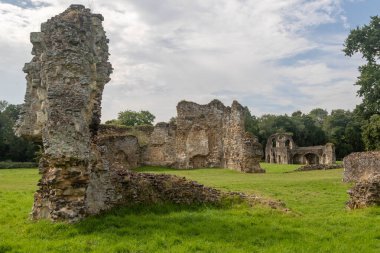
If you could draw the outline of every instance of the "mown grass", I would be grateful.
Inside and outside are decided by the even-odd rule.
[[[351,211],[345,210],[346,191],[351,186],[341,182],[342,170],[315,171],[282,173],[293,170],[298,166],[262,164],[267,170],[267,174],[246,174],[224,169],[175,170],[164,168],[145,167],[137,170],[147,172],[177,174],[226,191],[240,191],[283,200],[292,211],[286,213],[263,206],[250,207],[244,204],[224,205],[223,207],[201,206],[186,207],[173,205],[143,206],[128,207],[115,209],[109,213],[89,218],[77,224],[53,223],[46,221],[33,222],[28,219],[28,214],[31,208],[38,178],[37,169],[0,170],[0,252],[356,252],[380,252],[380,207]]]

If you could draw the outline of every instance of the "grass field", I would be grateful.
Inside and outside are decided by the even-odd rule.
[[[242,191],[284,201],[291,212],[286,213],[263,206],[250,207],[243,204],[220,207],[205,206],[189,207],[171,205],[149,206],[137,206],[126,208],[119,208],[105,214],[89,218],[77,224],[53,223],[46,221],[33,222],[28,219],[33,200],[33,196],[39,176],[36,169],[22,169],[0,170],[0,252],[293,252],[380,252],[380,207],[351,211],[345,209],[345,202],[348,198],[346,192],[351,186],[341,182],[342,170],[337,170],[283,173],[294,169],[298,166],[261,164],[267,170],[267,174],[246,174],[224,169],[175,170],[163,168],[142,167],[138,171],[177,174],[226,191]]]

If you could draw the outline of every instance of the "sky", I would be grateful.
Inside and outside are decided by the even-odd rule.
[[[380,15],[380,0],[159,0],[78,0],[74,2],[65,0],[0,0],[0,99],[13,104],[22,104],[26,87],[25,75],[21,70],[24,64],[32,59],[29,32],[40,31],[40,24],[49,18],[62,12],[71,4],[82,4],[91,9],[93,13],[101,13],[105,18],[103,25],[109,40],[110,60],[114,69],[110,82],[105,86],[102,103],[102,121],[116,118],[119,111],[127,110],[148,110],[156,116],[156,122],[167,121],[176,114],[176,106],[179,101],[184,100],[205,104],[214,99],[218,99],[228,106],[235,100],[248,107],[253,115],[260,116],[264,114],[290,114],[298,109],[305,113],[315,108],[352,110],[361,100],[356,95],[355,79],[359,74],[357,69],[363,62],[360,55],[349,58],[342,52],[344,41],[351,29],[368,24],[371,16]]]

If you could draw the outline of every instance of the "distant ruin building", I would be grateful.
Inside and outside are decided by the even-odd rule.
[[[281,133],[277,133],[272,135],[268,138],[265,150],[265,161],[269,163],[288,164],[321,164],[328,165],[336,163],[335,151],[335,146],[331,143],[327,143],[326,145],[322,146],[298,147],[293,140],[290,134]]]

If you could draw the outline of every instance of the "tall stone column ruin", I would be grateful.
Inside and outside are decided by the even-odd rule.
[[[92,142],[96,134],[100,121],[102,92],[105,84],[109,81],[112,68],[108,60],[108,41],[102,26],[103,17],[99,14],[91,14],[90,10],[81,5],[72,5],[66,11],[50,19],[41,25],[41,32],[34,32],[29,36],[33,46],[32,52],[34,56],[31,62],[26,64],[23,70],[27,75],[27,88],[24,107],[16,132],[20,135],[42,140],[44,152],[40,162],[40,168],[42,176],[35,198],[33,213],[33,218],[49,218],[54,219],[72,217],[82,217],[86,212],[85,207],[86,191],[89,180],[89,165],[93,159]]]

